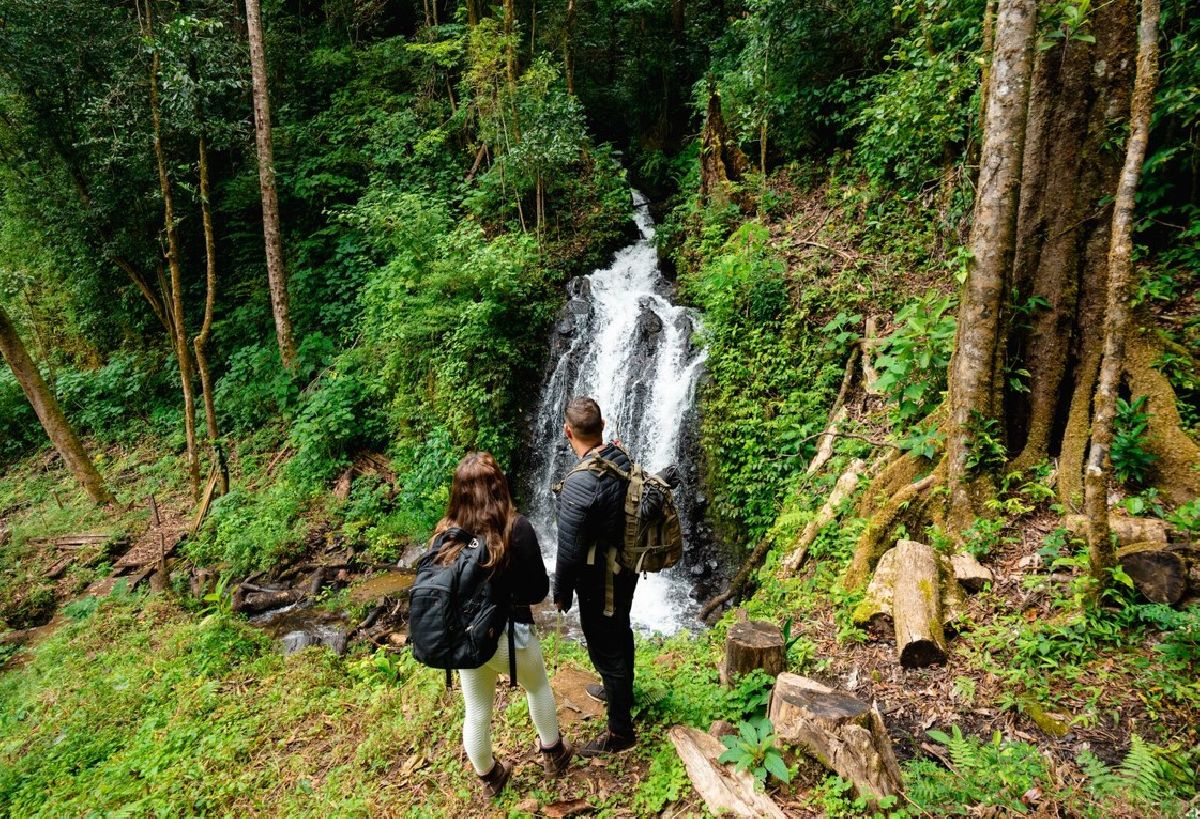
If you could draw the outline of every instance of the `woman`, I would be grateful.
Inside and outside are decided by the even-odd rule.
[[[549,584],[535,532],[529,521],[514,508],[505,476],[492,454],[475,452],[464,457],[455,471],[446,515],[437,525],[432,543],[451,527],[459,527],[487,544],[489,555],[485,566],[491,569],[491,594],[495,601],[512,600],[517,679],[526,692],[529,712],[537,732],[544,770],[548,776],[557,777],[565,771],[575,751],[559,732],[554,695],[547,677],[539,643],[532,630],[533,619],[530,606],[546,598]],[[463,742],[468,757],[489,795],[496,796],[503,790],[511,776],[512,764],[493,757],[491,738],[491,717],[498,675],[509,671],[509,641],[506,633],[501,635],[495,655],[480,668],[459,670],[465,707]],[[449,565],[464,545],[456,540],[446,542],[437,560]]]

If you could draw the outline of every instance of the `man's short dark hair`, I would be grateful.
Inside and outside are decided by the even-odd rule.
[[[603,430],[603,420],[600,408],[596,401],[589,397],[575,397],[568,404],[566,410],[566,420],[575,436],[587,440],[601,438]]]

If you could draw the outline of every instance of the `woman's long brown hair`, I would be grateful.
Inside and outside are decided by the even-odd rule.
[[[486,538],[489,555],[485,567],[500,567],[506,562],[512,527],[516,513],[504,473],[496,459],[489,452],[471,452],[461,460],[454,474],[446,513],[435,529],[433,539],[452,527],[458,527],[481,539]],[[438,561],[443,564],[453,562],[465,544],[455,542],[442,549]]]

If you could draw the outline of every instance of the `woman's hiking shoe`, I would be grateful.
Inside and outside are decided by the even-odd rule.
[[[591,699],[597,702],[606,704],[608,700],[606,692],[602,684],[593,683],[585,686],[585,692]]]
[[[634,747],[636,740],[632,737],[622,737],[605,730],[598,736],[580,748],[578,752],[581,757],[590,758],[606,753],[618,753],[626,751]]]
[[[574,746],[561,735],[556,745],[549,748],[540,748],[543,768],[546,774],[551,777],[559,777],[566,771],[575,752]]]
[[[489,796],[495,797],[501,794],[508,782],[512,772],[512,768],[509,764],[497,759],[494,763],[491,771],[487,774],[478,776]]]

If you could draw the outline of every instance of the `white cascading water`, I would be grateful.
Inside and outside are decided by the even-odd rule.
[[[535,429],[535,468],[528,514],[538,532],[548,566],[553,567],[556,545],[554,486],[576,462],[562,432],[565,406],[574,395],[595,397],[606,420],[605,439],[618,439],[647,470],[654,473],[681,460],[681,428],[691,420],[696,385],[703,368],[704,351],[693,346],[692,337],[698,322],[693,312],[670,301],[669,286],[662,277],[654,244],[654,227],[646,198],[637,191],[633,193],[634,217],[641,238],[617,252],[610,266],[587,275],[573,290],[570,345],[557,362],[542,392]],[[689,596],[690,579],[681,565],[669,571],[643,576],[636,590],[631,619],[639,631],[673,633],[691,622],[694,606]],[[692,490],[683,486],[677,492]]]

